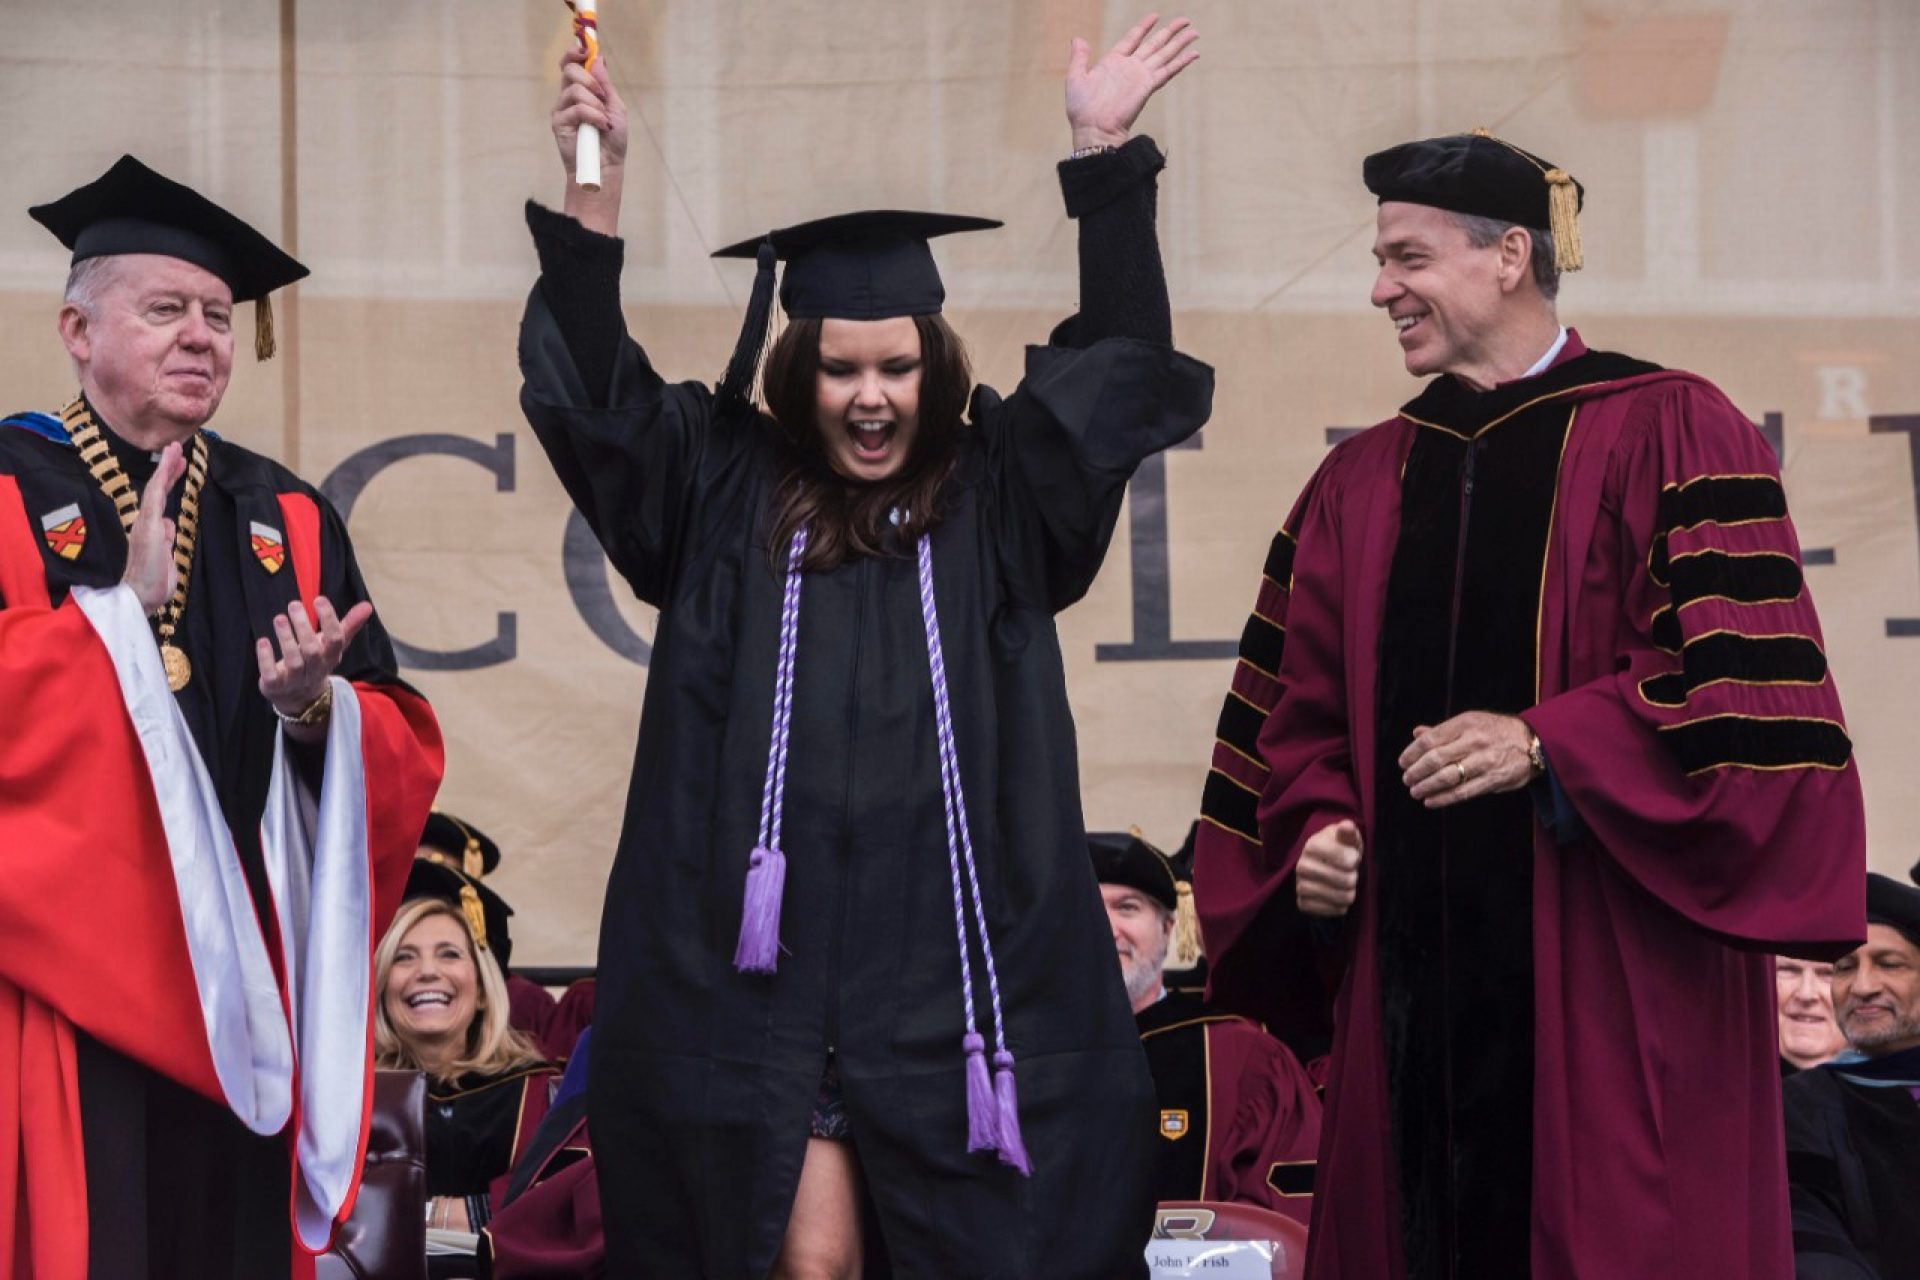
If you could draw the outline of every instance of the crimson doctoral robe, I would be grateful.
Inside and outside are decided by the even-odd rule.
[[[1833,958],[1864,935],[1864,831],[1860,789],[1772,452],[1754,427],[1704,379],[1584,348],[1576,333],[1546,372],[1478,394],[1443,376],[1400,413],[1332,450],[1275,540],[1220,723],[1194,877],[1218,1002],[1265,1019],[1284,1040],[1334,1034],[1309,1263],[1311,1277],[1467,1275],[1788,1277],[1791,1270],[1769,952]],[[1520,714],[1544,743],[1553,784],[1429,812],[1408,797],[1394,761],[1415,728],[1470,709]],[[1335,927],[1299,914],[1291,872],[1307,837],[1343,817],[1360,823],[1366,844],[1357,903]]]
[[[325,747],[292,751],[258,689],[251,644],[291,602],[326,595],[343,613],[366,595],[341,524],[319,495],[276,464],[213,436],[181,643],[195,667],[187,688],[170,694],[144,611],[120,580],[127,548],[117,517],[55,418],[27,414],[0,425],[0,722],[8,728],[0,769],[0,1079],[0,1265],[10,1277],[61,1280],[117,1274],[269,1275],[304,1270],[352,1207],[371,1113],[372,948],[395,908],[442,769],[441,738],[429,707],[394,675],[391,648],[375,619],[356,636],[332,682],[334,700]],[[136,485],[151,460],[112,438]]]

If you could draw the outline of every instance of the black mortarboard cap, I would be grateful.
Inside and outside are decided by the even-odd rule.
[[[1167,856],[1135,833],[1089,832],[1087,838],[1097,880],[1105,884],[1116,884],[1139,890],[1171,912],[1176,910],[1179,902],[1178,881]]]
[[[1868,873],[1866,922],[1883,924],[1896,929],[1916,946],[1920,948],[1920,888],[1910,887],[1878,873]]]
[[[776,263],[787,263],[778,294],[788,317],[864,320],[938,314],[944,300],[944,287],[927,241],[937,236],[1001,227],[997,220],[970,216],[895,210],[866,210],[824,218],[771,232],[715,251],[713,257],[756,259],[759,267],[742,332],[722,386],[723,394],[746,400],[770,318]]]
[[[1408,142],[1368,156],[1363,163],[1363,182],[1379,200],[1413,203],[1550,231],[1555,241],[1555,266],[1564,272],[1580,269],[1583,257],[1577,221],[1585,189],[1564,170],[1542,158],[1480,130],[1468,133]]]
[[[192,189],[165,177],[127,154],[99,178],[50,203],[30,207],[29,213],[73,252],[72,262],[116,254],[159,254],[184,260],[213,273],[231,288],[234,302],[257,302],[256,355],[264,359],[273,353],[270,292],[308,276],[309,270],[244,221]]]

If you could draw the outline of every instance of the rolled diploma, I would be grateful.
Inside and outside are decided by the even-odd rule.
[[[600,190],[600,133],[593,125],[581,124],[577,132],[575,180],[585,191],[596,191]]]
[[[575,176],[576,183],[586,191],[599,191],[601,183],[600,146],[600,132],[591,125],[581,124],[577,130]],[[593,0],[575,0],[574,7],[582,20],[591,23],[596,15],[596,6]],[[595,49],[595,43],[590,32],[585,35],[590,55]]]

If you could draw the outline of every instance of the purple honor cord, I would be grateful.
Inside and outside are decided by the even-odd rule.
[[[791,728],[792,698],[799,601],[802,575],[799,569],[807,542],[807,528],[803,525],[793,533],[785,574],[773,721],[757,843],[751,854],[744,894],[742,919],[734,960],[736,971],[769,975],[776,972],[780,915],[787,861],[779,846],[786,767]]]
[[[936,724],[948,834],[948,848],[962,976],[970,1151],[995,1150],[1001,1161],[1027,1176],[1032,1171],[1019,1126],[1013,1055],[1007,1045],[999,984],[984,912],[962,789],[935,598],[930,534],[923,534],[917,546],[921,601],[935,703]],[[991,1087],[987,1082],[984,1041],[976,1029],[974,992],[968,952],[968,925],[962,895],[962,866],[970,893],[987,980],[995,1040],[994,1069]]]
[[[1008,1046],[1000,992],[966,814],[934,593],[931,536],[923,534],[917,544],[920,593],[933,691],[951,881],[962,982],[969,1151],[994,1151],[1002,1162],[1028,1176],[1032,1168],[1020,1129],[1013,1054]],[[772,731],[758,842],[750,858],[735,965],[740,972],[772,974],[776,967],[780,910],[786,862],[779,843],[791,718],[800,584],[806,529],[794,532],[786,568]],[[987,982],[994,1046],[990,1075],[985,1040],[977,1025],[967,906],[969,899]]]

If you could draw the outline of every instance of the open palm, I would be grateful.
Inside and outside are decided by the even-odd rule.
[[[1159,14],[1148,14],[1103,56],[1089,67],[1090,46],[1084,39],[1074,38],[1065,87],[1066,112],[1077,146],[1116,145],[1124,139],[1149,97],[1200,55],[1193,46],[1199,35],[1188,19],[1180,18],[1158,28]]]

